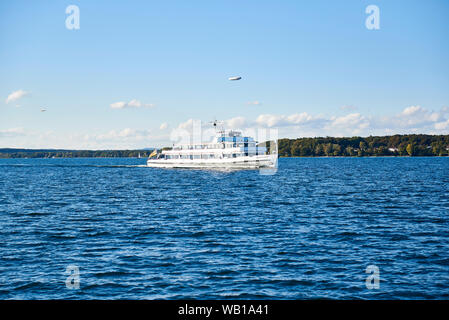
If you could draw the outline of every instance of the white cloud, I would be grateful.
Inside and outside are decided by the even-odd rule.
[[[126,105],[126,103],[124,102],[116,102],[111,104],[110,103],[110,107],[114,109],[121,109],[125,107]]]
[[[418,106],[412,106],[403,109],[399,113],[383,117],[364,115],[358,112],[350,113],[342,116],[318,115],[313,115],[306,112],[289,114],[261,114],[254,119],[248,119],[240,116],[228,119],[223,121],[225,129],[239,129],[244,130],[258,128],[262,127],[267,128],[279,128],[279,137],[326,136],[356,136],[407,134],[415,133],[430,134],[449,134],[449,108],[443,107],[438,111],[434,111]],[[175,136],[178,137],[191,132],[194,122],[193,118],[179,124]],[[201,130],[204,136],[210,126],[203,122]]]
[[[188,143],[192,134],[193,130],[194,132],[194,126],[195,120],[193,119],[189,119],[186,121],[181,123],[175,128],[170,131],[170,139],[171,143]],[[199,126],[199,127],[195,129],[201,128],[201,126]]]
[[[5,101],[7,105],[10,102],[15,101],[25,96],[29,95],[29,92],[27,92],[23,90],[20,89],[20,90],[15,91],[8,95],[7,99]]]
[[[275,115],[269,114],[262,114],[258,116],[256,120],[256,123],[262,126],[272,127],[281,125],[284,118],[284,116]]]
[[[449,129],[449,119],[445,120],[447,121],[435,123],[434,127],[438,130],[442,130]]]
[[[315,117],[305,112],[299,113],[288,115],[283,115],[263,114],[259,115],[256,119],[256,123],[261,126],[266,127],[281,127],[302,125],[306,125],[321,119],[319,116]]]
[[[0,137],[12,137],[21,136],[25,134],[25,130],[21,127],[16,127],[18,128],[13,128],[0,130]]]
[[[103,134],[93,135],[91,137],[97,140],[129,140],[127,139],[140,140],[145,139],[151,135],[151,131],[149,130],[143,129],[145,130],[140,130],[129,128],[124,128],[126,129],[118,130],[112,130],[108,132]]]
[[[188,120],[179,124],[178,127],[180,129],[188,130],[192,130],[192,128],[194,124],[195,120],[193,119],[188,119]]]
[[[416,129],[418,130],[422,128],[434,127],[435,123],[442,122],[446,120],[446,115],[448,112],[447,108],[444,107],[439,110],[441,111],[431,111],[427,109],[420,106],[411,106],[406,108],[400,113],[394,116],[386,117],[381,118],[378,124],[379,127],[399,128],[406,129]]]
[[[107,131],[108,132],[78,132],[74,133],[66,132],[59,132],[46,130],[42,131],[31,131],[20,128],[13,128],[0,130],[0,143],[5,147],[26,148],[30,148],[81,149],[99,150],[114,149],[138,149],[150,147],[160,147],[170,145],[169,133],[161,134],[156,130],[142,129],[127,128]]]
[[[413,115],[418,113],[423,112],[424,109],[420,106],[411,106],[406,108],[402,111],[402,115],[408,116]]]
[[[154,104],[144,104],[139,101],[140,100],[133,99],[128,102],[125,102],[121,101],[110,104],[110,107],[113,109],[135,108],[140,108],[144,107],[145,108],[150,108],[154,107]]]
[[[334,116],[312,115],[305,112],[287,115],[265,114],[261,114],[253,121],[245,120],[246,127],[276,127],[293,137],[300,136],[345,136],[360,135],[364,136],[375,135],[383,135],[417,133],[440,134],[447,134],[449,129],[449,107],[444,107],[437,111],[429,110],[420,106],[411,106],[404,109],[397,114],[382,117],[376,116],[367,116],[360,113],[352,113],[342,116]],[[230,129],[232,123],[228,121],[227,125]]]
[[[418,106],[404,108],[396,114],[385,116],[370,116],[355,112],[341,116],[321,115],[314,115],[306,112],[287,114],[262,114],[252,119],[239,116],[222,121],[225,129],[239,129],[245,132],[253,132],[257,128],[279,128],[279,138],[286,137],[290,138],[322,136],[385,135],[418,133],[427,134],[449,134],[449,108],[445,107],[435,111]],[[0,141],[3,146],[34,148],[96,149],[133,149],[157,146],[168,146],[175,142],[181,142],[190,143],[190,140],[181,140],[185,136],[189,137],[191,133],[198,134],[198,127],[203,137],[203,141],[208,141],[215,135],[215,131],[211,124],[205,120],[199,128],[199,123],[193,119],[189,119],[181,123],[172,130],[164,130],[170,128],[167,123],[163,123],[152,130],[139,128],[124,128],[102,132],[92,131],[72,134],[60,132],[37,131],[33,132],[20,128],[0,129]]]
[[[295,124],[299,124],[306,123],[313,120],[313,117],[305,112],[298,114],[293,114],[286,117],[287,123]]]
[[[242,128],[247,126],[247,123],[245,118],[243,117],[235,117],[225,121],[225,123],[226,127],[233,128]]]
[[[370,123],[369,119],[359,113],[354,113],[339,117],[331,117],[325,127],[324,126],[325,131],[332,132],[336,135],[340,136],[351,135],[358,135],[362,133],[364,128],[365,129],[369,127]]]
[[[333,127],[351,127],[364,128],[368,127],[369,123],[369,121],[363,116],[359,113],[354,113],[344,116],[331,118],[331,121],[330,126]]]
[[[256,100],[257,101],[251,101],[247,102],[247,105],[253,105],[257,106],[258,105],[262,105],[262,103],[261,102]]]
[[[42,146],[47,146],[51,143],[53,147],[71,148],[80,149],[137,149],[151,147],[157,147],[166,146],[169,142],[169,134],[158,134],[149,129],[143,129],[125,128],[101,133],[80,133],[70,134],[69,136],[59,137],[54,134],[46,137],[45,142]]]

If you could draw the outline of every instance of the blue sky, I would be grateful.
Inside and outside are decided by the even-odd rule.
[[[0,147],[103,148],[138,148],[170,144],[170,130],[185,125],[191,119],[199,119],[206,122],[216,118],[224,120],[229,127],[247,128],[257,126],[279,128],[279,137],[320,136],[342,136],[405,133],[449,134],[449,2],[444,0],[416,1],[353,0],[337,1],[77,1],[18,1],[0,1]],[[365,25],[367,5],[378,5],[380,12],[380,30],[368,30]],[[66,29],[66,6],[77,5],[80,11],[80,30]],[[226,79],[235,75],[242,76],[242,80],[231,82]]]

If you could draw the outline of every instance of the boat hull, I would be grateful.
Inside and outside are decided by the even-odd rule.
[[[247,156],[235,158],[215,159],[148,159],[147,164],[148,167],[168,168],[184,168],[207,169],[215,168],[224,169],[249,169],[270,168],[274,168],[277,164],[277,155],[264,155],[262,156]]]

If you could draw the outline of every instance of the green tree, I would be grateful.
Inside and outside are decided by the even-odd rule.
[[[328,156],[332,155],[332,144],[328,143],[326,144],[325,144],[323,148],[324,149],[324,153],[327,157]]]
[[[362,140],[359,144],[359,146],[360,150],[364,151],[366,148],[366,143],[363,141]]]
[[[341,155],[341,146],[337,144],[333,144],[332,146],[333,154],[332,152],[333,156],[337,156]]]
[[[301,141],[299,140],[295,140],[292,145],[291,148],[291,155],[294,156],[300,156],[301,154]]]
[[[345,151],[346,155],[350,156],[354,156],[355,154],[354,149],[352,147],[348,146],[349,147],[346,147]]]
[[[315,149],[315,156],[322,156],[324,153],[323,146],[322,144],[318,144]]]
[[[409,156],[413,156],[414,154],[414,150],[415,148],[413,144],[411,143],[409,143],[406,148],[406,150]]]

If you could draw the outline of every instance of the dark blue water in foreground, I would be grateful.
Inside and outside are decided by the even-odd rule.
[[[223,172],[155,169],[137,166],[145,163],[145,159],[0,159],[0,299],[171,299],[188,298],[281,299],[325,298],[348,299],[436,299],[449,299],[449,158],[301,158],[297,159],[281,159],[278,174],[271,176],[259,175],[258,171]],[[367,265],[376,265],[380,271],[380,288],[369,290],[365,285]],[[80,289],[66,289],[67,265],[78,265],[80,273]]]

